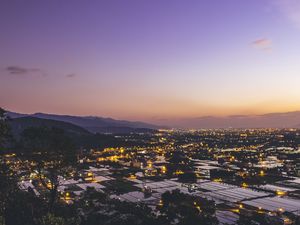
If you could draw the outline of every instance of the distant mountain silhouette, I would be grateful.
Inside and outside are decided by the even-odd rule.
[[[154,130],[159,128],[159,126],[154,125],[146,123],[135,121],[135,122],[123,120],[117,120],[110,118],[106,118],[90,116],[80,116],[60,115],[40,113],[30,114],[21,114],[13,112],[8,112],[8,115],[12,118],[20,118],[29,116],[33,118],[47,119],[66,122],[79,126],[91,132],[96,133],[118,133],[141,132],[150,132]]]
[[[300,111],[294,111],[296,112],[278,113],[272,113],[260,115],[237,115],[222,117],[218,117],[210,116],[194,118],[175,120],[177,121],[172,121],[164,122],[168,125],[172,124],[174,127],[189,128],[193,128],[197,129],[202,128],[300,128]]]
[[[193,128],[197,129],[206,128],[214,129],[221,128],[300,128],[300,111],[294,111],[296,112],[278,113],[272,113],[260,115],[235,115],[223,117],[209,116],[190,118],[186,118],[174,120],[164,120],[163,123],[168,126],[176,128]],[[38,113],[28,115],[26,114],[21,114],[13,112],[9,112],[8,115],[12,118],[17,118],[30,116],[36,118],[49,119],[71,123],[81,127],[93,133],[118,133],[141,132],[150,132],[156,129],[165,128],[165,126],[160,126],[142,122],[135,122],[123,120],[117,120],[109,118],[86,116],[79,116],[61,115]]]
[[[116,127],[112,126],[114,127],[90,127],[87,129],[91,132],[98,133],[110,133],[114,134],[135,133],[151,133],[156,131],[156,129],[145,128],[141,128],[123,127]]]
[[[116,138],[112,135],[98,134],[94,134],[81,127],[68,122],[37,118],[28,116],[24,116],[18,117],[19,115],[15,115],[18,116],[9,120],[10,127],[12,132],[12,134],[15,140],[19,140],[23,131],[28,128],[33,127],[41,127],[58,128],[64,130],[65,134],[70,137],[73,142],[77,147],[90,148],[112,147],[117,146],[125,146],[131,143],[125,142]],[[16,148],[15,151],[20,151],[20,149]]]
[[[9,121],[12,132],[15,136],[19,136],[24,130],[30,127],[42,127],[40,126],[47,127],[54,127],[62,129],[67,133],[73,135],[91,135],[91,133],[85,129],[79,126],[69,123],[66,122],[47,119],[44,119],[32,117],[19,117],[12,119]]]

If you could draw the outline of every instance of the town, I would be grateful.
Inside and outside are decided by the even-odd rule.
[[[163,196],[167,193],[181,192],[186,196],[198,197],[212,203],[215,210],[213,215],[218,222],[213,224],[241,224],[243,220],[245,224],[299,224],[300,210],[300,130],[294,129],[212,129],[190,130],[166,129],[148,133],[134,133],[114,136],[124,142],[137,143],[139,145],[86,149],[78,149],[75,163],[65,171],[58,176],[57,180],[49,178],[49,172],[44,168],[38,168],[37,161],[28,159],[24,161],[23,156],[12,152],[1,157],[1,161],[8,165],[12,169],[12,173],[17,175],[19,188],[24,191],[33,193],[38,197],[44,197],[47,192],[57,188],[60,203],[72,206],[86,197],[85,193],[92,190],[104,194],[110,198],[123,202],[128,202],[138,205],[147,205],[156,216],[164,213],[160,210],[164,203]],[[176,220],[172,222],[176,224]]]
[[[0,225],[300,225],[300,43],[300,0],[87,0],[0,0]]]

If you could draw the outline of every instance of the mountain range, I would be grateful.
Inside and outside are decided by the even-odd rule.
[[[43,119],[55,121],[59,121],[71,124],[76,125],[92,133],[119,133],[142,132],[151,132],[154,130],[159,128],[159,126],[142,122],[135,121],[117,120],[111,118],[107,118],[91,116],[76,116],[64,115],[48,114],[42,113],[26,114],[22,114],[14,112],[8,112],[8,116],[13,119],[28,118],[28,117],[33,118]],[[37,121],[33,122],[37,123]],[[39,121],[41,123],[43,121]]]
[[[80,135],[78,136],[85,135],[91,135],[91,133],[85,129],[79,126],[75,125],[71,123],[60,121],[46,119],[42,119],[28,116],[24,117],[20,117],[9,120],[10,127],[12,131],[13,134],[18,137],[24,130],[30,127],[42,127],[40,126],[47,127],[54,127],[62,129],[68,134],[73,135]]]
[[[177,128],[192,128],[197,129],[206,128],[210,129],[225,128],[300,128],[300,111],[294,111],[296,112],[277,113],[273,113],[258,115],[235,115],[222,117],[210,116],[191,118],[186,118],[174,120],[163,120],[164,126],[154,125],[153,124],[136,121],[116,120],[116,119],[92,116],[79,116],[61,115],[40,113],[28,114],[23,114],[12,112],[8,112],[8,115],[12,118],[16,118],[29,117],[59,121],[70,123],[83,128],[92,133],[119,133],[142,132],[147,132],[162,128],[166,128],[166,126]]]
[[[64,131],[64,132],[72,141],[78,148],[94,148],[109,147],[126,146],[131,144],[131,142],[126,142],[122,140],[117,138],[113,135],[106,134],[92,133],[85,129],[79,126],[67,122],[48,119],[44,119],[27,116],[22,116],[9,119],[9,124],[11,129],[11,133],[14,141],[8,143],[6,147],[8,149],[13,149],[13,151],[18,152],[22,150],[18,146],[18,144],[21,139],[23,131],[28,128],[33,127],[39,127],[58,128]]]
[[[210,116],[193,118],[173,120],[174,121],[164,121],[165,124],[168,125],[172,124],[174,127],[199,129],[204,128],[212,128],[210,129],[217,128],[300,128],[300,111],[294,111],[296,112],[278,113],[273,113],[258,115],[236,115],[221,117]]]

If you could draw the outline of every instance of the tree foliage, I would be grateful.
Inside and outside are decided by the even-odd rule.
[[[47,214],[38,220],[38,224],[41,225],[79,225],[79,221],[73,218],[68,219],[61,217],[56,216],[53,214],[47,213],[49,214]]]
[[[116,199],[111,199],[106,195],[102,193],[97,192],[92,189],[88,189],[85,193],[81,201],[78,202],[77,208],[81,208],[82,220],[81,225],[140,225],[163,225],[162,220],[154,215],[149,207],[143,204],[138,204],[120,201]]]
[[[0,223],[5,223],[5,214],[7,210],[8,201],[9,201],[11,196],[13,195],[17,188],[16,184],[16,180],[12,170],[11,169],[7,161],[3,155],[2,147],[6,142],[10,135],[9,134],[9,127],[7,122],[8,118],[4,109],[0,108]]]
[[[6,114],[6,111],[4,109],[0,108],[0,151],[1,149],[7,140],[10,136],[9,130],[9,126],[7,122],[8,118]]]
[[[214,202],[206,199],[181,193],[178,189],[171,192],[167,192],[162,195],[161,205],[159,209],[162,215],[165,216],[169,224],[174,223],[177,221],[179,225],[212,225],[219,224],[215,216],[215,206]]]
[[[76,161],[76,150],[71,140],[65,135],[63,130],[57,128],[39,127],[32,127],[24,130],[22,134],[21,141],[21,145],[24,150],[23,158],[24,157],[32,162],[32,169],[37,172],[41,183],[49,192],[49,211],[51,211],[57,199],[57,191],[60,184],[60,177],[64,176]]]

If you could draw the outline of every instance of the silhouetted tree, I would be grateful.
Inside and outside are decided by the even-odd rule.
[[[10,137],[10,131],[8,121],[8,117],[6,111],[0,107],[0,154],[4,153],[3,152],[3,147],[4,145]]]
[[[8,200],[16,188],[16,181],[13,172],[9,166],[7,161],[3,155],[4,154],[3,147],[10,135],[10,133],[9,126],[7,122],[8,118],[4,109],[0,108],[0,224],[3,223],[4,225],[5,213],[6,209]]]
[[[21,136],[21,145],[24,150],[23,156],[29,160],[33,162],[33,169],[36,170],[40,181],[44,188],[49,191],[49,212],[52,212],[53,207],[57,199],[58,193],[58,188],[60,184],[60,177],[66,174],[67,172],[76,161],[76,150],[73,144],[70,139],[66,136],[63,130],[57,128],[39,127],[32,127],[24,130]]]
[[[44,202],[43,199],[36,197],[34,193],[30,191],[26,192],[18,189],[13,193],[11,194],[8,200],[6,205],[5,216],[5,225],[37,225],[36,220],[42,216],[47,212],[47,207]]]
[[[169,175],[173,175],[176,171],[180,171],[185,172],[191,171],[191,164],[189,158],[185,155],[186,154],[182,151],[176,150],[178,151],[171,152],[166,155],[166,157],[169,163],[167,166],[167,172]]]
[[[161,204],[159,207],[160,212],[165,217],[169,224],[175,223],[177,221],[179,225],[213,225],[218,224],[217,218],[215,216],[215,206],[214,202],[206,199],[181,193],[178,189],[171,192],[167,192],[162,195]]]
[[[183,183],[196,183],[197,181],[197,177],[195,173],[193,172],[187,172],[178,176],[179,181]]]
[[[72,218],[71,219],[67,219],[63,217],[60,217],[56,216],[53,214],[48,213],[37,221],[38,225],[78,225],[80,224],[79,221],[76,220]]]
[[[109,198],[106,194],[97,192],[93,189],[88,189],[84,194],[81,200],[75,203],[80,210],[82,217],[82,221],[81,225],[140,225],[160,225],[167,224],[162,222],[159,218],[155,216],[150,208],[143,204],[139,204],[124,202],[114,199]]]

